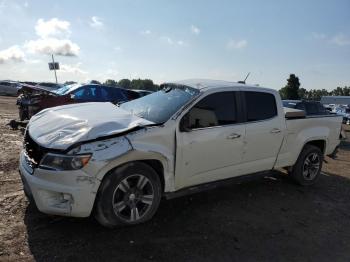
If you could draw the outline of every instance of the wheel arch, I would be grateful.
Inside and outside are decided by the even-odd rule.
[[[139,160],[132,160],[128,162],[125,162],[111,168],[106,172],[105,173],[97,190],[97,192],[100,190],[101,186],[107,177],[111,175],[115,169],[122,168],[133,163],[140,162],[148,165],[149,166],[156,172],[160,179],[162,187],[162,193],[164,193],[165,185],[164,171],[164,167],[161,161],[157,159],[141,159]]]
[[[310,140],[305,143],[302,149],[302,150],[304,149],[306,145],[312,145],[320,149],[323,154],[326,152],[326,140],[322,139],[313,139],[315,140]]]

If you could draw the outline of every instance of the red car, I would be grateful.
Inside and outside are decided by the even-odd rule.
[[[107,86],[96,84],[74,84],[72,85],[66,85],[54,90],[39,86],[24,85],[20,91],[20,95],[17,100],[17,104],[19,108],[19,117],[21,121],[29,119],[38,112],[46,108],[69,104],[87,102],[110,102],[116,104],[128,101],[129,100],[125,90],[121,88]]]

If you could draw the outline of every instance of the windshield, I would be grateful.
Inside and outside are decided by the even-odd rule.
[[[140,98],[132,101],[121,104],[120,107],[121,108],[128,111],[137,116],[153,122],[159,124],[166,122],[169,118],[199,92],[198,90],[187,87],[179,86],[174,87],[166,87],[162,90]]]
[[[287,101],[283,101],[283,106],[285,107],[292,108],[296,108],[296,103],[294,102]]]
[[[59,88],[55,90],[53,90],[53,92],[60,95],[64,95],[68,93],[69,91],[73,89],[73,87],[77,86],[77,87],[81,85],[77,84],[72,84],[70,85],[65,85],[60,88]]]

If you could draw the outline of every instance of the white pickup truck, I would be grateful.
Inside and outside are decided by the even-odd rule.
[[[46,109],[32,117],[26,131],[23,150],[20,157],[20,171],[26,195],[33,200],[40,211],[51,214],[80,217],[88,217],[92,212],[101,224],[110,227],[126,224],[136,224],[149,220],[155,213],[163,196],[169,198],[200,190],[251,174],[262,174],[274,169],[286,168],[293,179],[301,185],[311,185],[316,181],[320,173],[324,156],[332,153],[339,144],[342,118],[334,115],[306,118],[301,111],[285,112],[279,94],[275,90],[222,81],[202,80],[190,80],[163,84],[162,90],[147,96],[116,106],[110,103],[89,103],[70,105]]]

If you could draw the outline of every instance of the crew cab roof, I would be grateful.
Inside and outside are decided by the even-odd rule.
[[[239,87],[243,89],[243,90],[260,91],[264,90],[267,91],[273,91],[277,92],[276,90],[268,88],[266,88],[258,86],[250,85],[234,82],[218,80],[202,79],[187,79],[189,80],[185,80],[170,82],[166,82],[160,86],[169,84],[176,85],[181,85],[190,87],[194,89],[202,90],[207,89],[205,90],[217,88],[234,87]]]

